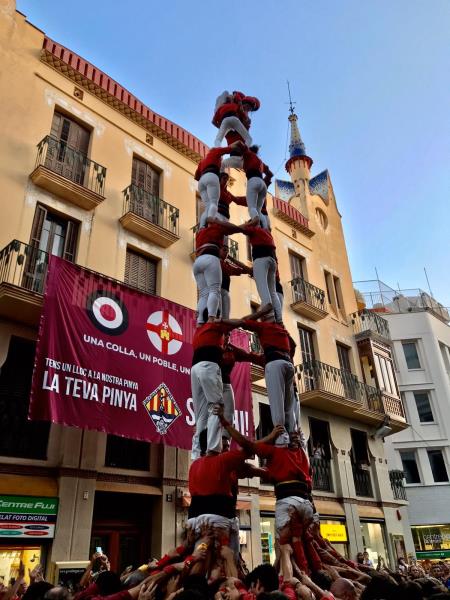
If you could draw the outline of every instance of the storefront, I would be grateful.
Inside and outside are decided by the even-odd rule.
[[[345,521],[345,519],[337,519],[334,515],[333,517],[321,516],[320,519],[320,531],[323,538],[327,539],[340,554],[346,558],[349,558],[348,536]]]
[[[361,517],[360,522],[361,533],[363,541],[364,550],[368,552],[369,558],[372,562],[374,567],[377,567],[379,557],[383,558],[386,564],[390,563],[386,537],[385,524],[383,519],[362,519]]]
[[[450,558],[450,524],[438,525],[414,526],[411,527],[416,554],[418,560],[444,560]]]
[[[260,516],[261,545],[262,553],[262,563],[274,563],[275,559],[275,519],[274,512],[270,511],[261,511]]]
[[[53,540],[58,507],[58,498],[49,497],[0,495],[0,581],[6,584],[13,578],[17,577],[20,563],[24,563],[26,578],[28,580],[28,572],[39,564],[45,565],[52,538]]]

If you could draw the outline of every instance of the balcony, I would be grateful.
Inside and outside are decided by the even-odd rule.
[[[352,373],[318,361],[312,361],[295,367],[301,404],[315,408],[333,414],[353,419],[377,427],[385,421],[387,415],[389,419],[389,425],[394,433],[407,427],[401,399],[389,397],[383,392],[358,380],[356,376]]]
[[[60,197],[86,210],[94,210],[104,199],[106,168],[93,161],[81,152],[70,147],[63,141],[47,135],[37,146],[38,150],[35,168],[30,177],[35,184]]]
[[[123,190],[124,202],[123,215],[120,220],[123,227],[128,230],[151,242],[155,243],[162,247],[166,248],[170,246],[179,239],[179,209],[171,205],[166,202],[133,184]]]
[[[400,500],[407,501],[406,489],[404,485],[404,480],[405,476],[403,471],[399,470],[390,470],[389,473],[390,482],[393,493],[395,499]]]
[[[0,317],[24,323],[31,326],[38,326],[43,304],[43,296],[48,264],[48,253],[16,240],[14,240],[0,251]]]
[[[273,212],[275,216],[286,223],[293,228],[299,231],[308,237],[312,237],[315,232],[310,229],[308,219],[301,214],[298,210],[287,202],[273,196]]]
[[[370,473],[370,466],[352,464],[353,477],[355,486],[356,495],[362,497],[372,498],[374,497]]]
[[[349,322],[352,326],[356,341],[358,341],[369,338],[377,340],[386,343],[390,343],[390,334],[388,321],[373,311],[367,309],[363,309],[349,315]]]
[[[314,321],[318,321],[326,317],[328,314],[327,304],[324,291],[301,278],[295,278],[290,283],[292,298],[291,309],[298,314]]]
[[[236,241],[229,237],[228,238],[228,246],[229,244],[228,258],[237,263],[242,264],[239,260],[239,245]],[[196,234],[198,230],[199,225],[197,224],[192,228],[193,234],[192,251],[191,256],[191,260],[195,260],[196,255],[195,254],[195,240]]]
[[[312,486],[314,491],[318,491],[333,492],[333,485],[331,467],[331,460],[324,458],[310,457],[310,464],[312,471],[312,477],[313,481]]]

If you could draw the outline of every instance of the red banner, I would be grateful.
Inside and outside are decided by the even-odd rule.
[[[190,380],[194,311],[162,298],[145,294],[56,257],[51,257],[49,267],[44,305],[36,353],[29,414],[30,419],[46,420],[66,425],[96,430],[126,437],[190,449],[194,424]],[[250,363],[240,363],[233,369],[232,382],[236,399],[236,425],[242,433],[253,435],[253,420],[250,375]],[[236,345],[249,345],[243,332],[234,332],[233,341]]]

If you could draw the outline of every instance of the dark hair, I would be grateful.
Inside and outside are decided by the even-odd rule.
[[[42,600],[48,591],[54,587],[51,583],[44,581],[38,581],[40,582],[31,583],[22,597],[23,600]]]
[[[330,590],[333,581],[330,575],[326,571],[322,570],[318,570],[311,574],[311,580],[318,586],[322,589],[328,591]]]
[[[423,593],[422,589],[420,585],[412,581],[408,581],[401,584],[398,595],[398,600],[423,600]]]
[[[130,588],[134,587],[140,584],[148,575],[148,573],[143,571],[138,570],[134,570],[136,571],[131,572],[125,579],[124,583],[125,587]]]
[[[46,592],[45,597],[44,595],[45,600],[71,600],[71,595],[69,591],[65,586],[59,585],[52,588]]]
[[[196,574],[192,574],[184,578],[183,583],[183,588],[185,591],[189,590],[196,591],[200,593],[204,596],[208,596],[209,590],[208,584],[205,577],[201,575]],[[218,587],[216,591],[218,591]]]
[[[115,593],[121,590],[121,583],[119,575],[117,573],[110,571],[103,571],[97,576],[96,583],[99,590],[99,595],[103,596],[107,596]]]
[[[384,575],[380,573],[376,573],[368,583],[365,589],[361,595],[359,600],[377,600],[381,599],[388,600],[397,600],[399,591],[399,587],[391,577]]]
[[[278,590],[279,584],[278,574],[276,569],[270,564],[265,563],[258,566],[249,573],[246,579],[247,587],[249,587],[252,583],[256,583],[259,579],[260,584],[264,589],[265,592],[270,592]]]
[[[249,149],[250,151],[256,154],[258,154],[260,147],[259,145],[254,144],[249,147]]]

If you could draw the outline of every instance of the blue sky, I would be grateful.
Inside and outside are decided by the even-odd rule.
[[[374,278],[376,266],[381,280],[394,287],[427,289],[423,268],[426,267],[435,298],[450,307],[450,229],[449,222],[450,168],[450,2],[446,0],[379,0],[370,3],[359,0],[229,0],[225,2],[200,0],[161,2],[142,0],[126,3],[108,0],[58,0],[17,0],[17,8],[49,35],[104,70],[156,111],[182,125],[210,145],[216,132],[210,122],[215,97],[224,89],[241,89],[260,98],[263,106],[253,117],[252,136],[261,146],[261,157],[283,178],[288,115],[286,82],[289,78],[307,151],[314,161],[313,175],[328,167],[343,222],[354,281]]]

